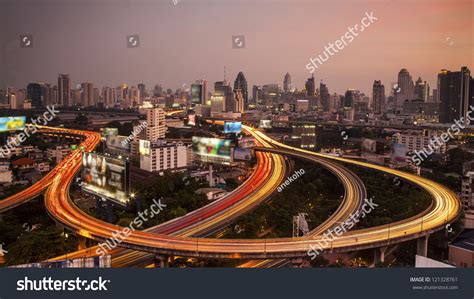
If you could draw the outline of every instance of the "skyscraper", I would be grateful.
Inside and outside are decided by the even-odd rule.
[[[157,139],[164,138],[166,133],[165,113],[163,109],[158,107],[153,107],[155,108],[150,108],[146,109],[147,119],[147,125],[145,131],[146,136],[148,140],[152,141],[156,141]]]
[[[63,106],[65,107],[72,106],[71,97],[71,85],[70,78],[68,74],[59,74],[58,81],[58,104]]]
[[[385,90],[384,86],[381,82],[380,80],[375,80],[373,84],[372,103],[374,112],[377,114],[381,114],[382,110],[382,108],[385,104]]]
[[[203,79],[199,79],[201,80],[196,80],[195,84],[191,84],[191,88],[190,93],[191,91],[191,103],[195,105],[198,104],[206,105],[207,103],[207,92],[208,94],[207,87],[208,81]]]
[[[403,106],[403,102],[412,100],[414,96],[414,86],[412,78],[410,74],[407,70],[408,69],[401,69],[398,75],[398,81],[397,83],[398,85],[396,89],[395,105],[398,109],[399,108]]]
[[[284,75],[284,80],[283,84],[284,92],[289,92],[291,89],[291,77],[289,73],[287,72],[285,76]]]
[[[429,85],[426,81],[422,81],[421,78],[422,77],[419,77],[415,84],[414,91],[414,100],[421,102],[428,102],[429,92]]]
[[[94,106],[94,87],[92,83],[84,82],[86,83],[81,83],[81,91],[80,89],[81,95],[81,104],[83,107],[87,107]]]
[[[451,123],[463,117],[466,119],[466,114],[469,108],[470,84],[470,70],[464,66],[460,71],[454,72],[444,69],[439,72],[437,86],[438,96],[440,103],[440,123]]]
[[[243,95],[240,89],[235,89],[234,91],[235,95],[236,107],[234,111],[234,112],[238,112],[240,113],[244,112],[244,100]]]
[[[234,90],[239,89],[241,90],[244,100],[244,109],[247,109],[248,105],[248,87],[246,79],[243,73],[244,72],[239,72],[234,82]]]
[[[147,97],[147,93],[146,88],[144,83],[139,83],[137,87],[138,87],[140,99],[140,102],[142,102],[143,98]]]
[[[306,94],[311,97],[315,95],[315,84],[314,73],[311,78],[308,78],[305,84]]]
[[[103,100],[105,107],[109,108],[110,107],[114,107],[115,101],[115,94],[112,88],[108,87],[103,87],[102,90],[102,94]]]
[[[263,93],[262,88],[261,86],[254,85],[252,91],[252,96],[253,102],[254,104],[258,104],[262,101],[263,97]]]
[[[352,108],[356,99],[356,95],[357,91],[352,89],[348,89],[345,94],[343,103],[343,107],[346,108]]]
[[[320,96],[321,104],[323,108],[323,112],[324,110],[326,112],[330,110],[330,96],[329,91],[326,85],[322,83],[322,81],[321,80],[319,89],[320,91]]]
[[[27,87],[27,98],[31,101],[32,105],[32,107],[39,107],[43,106],[42,95],[42,89],[41,84],[37,83],[29,83]]]

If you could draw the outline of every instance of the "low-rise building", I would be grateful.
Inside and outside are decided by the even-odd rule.
[[[71,151],[70,147],[66,146],[55,146],[57,147],[51,149],[47,149],[47,158],[57,163],[58,163],[64,159]]]
[[[465,268],[470,268],[474,267],[474,229],[465,229],[458,237],[449,244],[449,261],[454,264],[458,267]]]
[[[185,169],[187,165],[187,148],[185,144],[181,142],[177,142],[169,143],[164,140],[158,140],[158,141],[150,143],[150,147],[144,149],[140,149],[140,168],[152,172],[158,172],[168,170],[176,170]]]
[[[13,168],[21,170],[35,169],[35,163],[36,163],[33,159],[24,157],[26,158],[22,158],[15,160],[12,162]]]

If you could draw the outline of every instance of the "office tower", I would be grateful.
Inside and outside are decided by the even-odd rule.
[[[52,105],[54,103],[53,96],[53,89],[50,84],[41,84],[41,88],[43,103],[44,106]]]
[[[71,85],[70,78],[68,74],[59,74],[58,81],[58,104],[65,107],[72,106],[71,97]]]
[[[429,92],[429,85],[426,81],[422,81],[421,78],[422,77],[419,77],[415,84],[414,91],[414,100],[421,102],[428,102]]]
[[[114,107],[115,101],[115,93],[114,93],[112,88],[108,87],[103,87],[102,90],[102,96],[104,104],[104,106],[108,108],[110,107]]]
[[[156,96],[161,96],[163,93],[163,89],[161,85],[157,84],[154,87],[153,94],[156,98]]]
[[[438,96],[438,91],[437,89],[433,89],[432,93],[431,102],[436,103],[440,102],[439,101]]]
[[[258,104],[262,101],[263,97],[263,93],[262,88],[261,86],[254,85],[252,91],[252,96],[253,102],[254,104]]]
[[[103,100],[101,96],[99,88],[94,88],[93,91],[93,106],[98,106],[100,102],[101,104],[103,101]]]
[[[283,86],[284,92],[289,92],[291,89],[291,75],[287,72],[284,77]]]
[[[320,93],[320,98],[321,104],[323,107],[323,111],[327,112],[328,111],[330,110],[330,96],[329,91],[326,85],[322,83],[322,81],[321,80],[319,89]]]
[[[346,108],[350,108],[354,106],[354,102],[357,100],[356,97],[356,93],[357,91],[352,89],[348,89],[345,94],[343,103],[343,107]]]
[[[131,86],[128,90],[128,97],[130,101],[129,102],[131,106],[131,107],[135,107],[141,104],[141,98],[140,89],[134,86]]]
[[[31,101],[32,107],[41,107],[43,106],[42,95],[42,89],[41,84],[37,83],[29,83],[27,87],[27,99]]]
[[[142,100],[148,96],[147,93],[146,88],[144,83],[139,83],[137,87],[138,87],[140,98],[141,101],[140,102],[142,102]]]
[[[440,102],[440,123],[452,123],[456,120],[460,120],[461,116],[465,118],[469,107],[470,70],[464,66],[460,71],[454,72],[444,69],[439,72],[437,85],[438,95]]]
[[[248,88],[247,81],[243,73],[244,72],[239,72],[234,82],[234,90],[239,89],[240,89],[244,99],[244,109],[247,109],[248,105]]]
[[[80,105],[84,107],[87,107],[94,106],[94,87],[92,83],[84,82],[86,83],[81,83],[80,94],[81,92],[80,101]]]
[[[235,95],[236,107],[234,110],[234,112],[238,112],[240,113],[244,112],[245,106],[245,99],[244,99],[242,91],[239,89],[235,89],[234,91]]]
[[[196,82],[192,84],[191,85],[191,92],[190,90],[191,96],[190,94],[191,99],[191,103],[194,105],[199,104],[206,105],[207,103],[207,80],[202,79],[200,80],[196,80]]]
[[[409,72],[405,69],[401,69],[398,75],[398,79],[396,91],[395,101],[396,101],[395,105],[398,109],[399,108],[403,106],[403,102],[412,100],[414,96],[414,86],[412,78]]]
[[[3,105],[7,105],[8,103],[8,98],[7,91],[5,90],[0,90],[0,105],[3,104]]]
[[[305,84],[306,94],[311,97],[315,95],[315,84],[314,73],[311,78],[308,78]]]
[[[164,138],[166,133],[165,114],[164,110],[159,107],[155,107],[146,109],[147,121],[147,126],[145,132],[147,139],[151,141],[156,141],[157,139]]]
[[[380,80],[375,80],[373,84],[372,103],[374,112],[377,114],[381,114],[383,108],[385,104],[385,90],[384,86],[381,82]]]
[[[212,96],[221,96],[223,97],[222,101],[223,108],[222,112],[234,111],[236,106],[234,93],[229,83],[225,80],[221,81],[215,82],[214,95]],[[218,104],[214,104],[216,110]],[[211,111],[217,111],[212,109],[211,107]],[[215,101],[217,101],[221,100],[214,99]],[[212,107],[212,103],[211,101],[211,105]],[[212,97],[211,100],[212,102]]]
[[[211,97],[211,112],[222,112],[224,111],[224,107],[225,99],[224,95],[217,94],[213,94]]]

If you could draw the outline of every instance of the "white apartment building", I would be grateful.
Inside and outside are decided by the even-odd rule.
[[[466,210],[470,209],[474,209],[474,161],[469,161],[463,165],[463,176],[462,180],[461,199],[463,206],[464,209]]]
[[[147,121],[148,125],[145,130],[146,138],[151,141],[154,141],[158,139],[164,138],[166,133],[165,112],[163,109],[164,108],[156,107],[146,109]]]
[[[8,161],[2,162],[4,161],[0,162],[0,184],[7,183],[12,183],[13,179],[13,175],[11,170],[10,169],[10,164]]]
[[[423,130],[425,131],[409,131],[402,133],[397,133],[393,135],[393,141],[397,143],[406,145],[408,152],[423,151],[424,148],[430,152],[432,148],[436,154],[442,154],[446,152],[446,144],[442,142],[442,141],[438,134],[434,131]],[[434,137],[439,137],[440,143],[436,142],[430,140],[434,140]]]
[[[56,146],[56,148],[47,149],[47,158],[56,162],[57,163],[58,163],[68,155],[71,151],[71,149],[67,146]]]
[[[152,172],[159,172],[167,170],[177,170],[186,168],[188,154],[186,145],[182,142],[172,143],[168,143],[164,140],[159,140],[149,144],[149,147],[144,148],[140,148],[140,168]]]

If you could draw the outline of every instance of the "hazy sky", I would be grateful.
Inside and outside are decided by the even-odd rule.
[[[203,77],[211,83],[223,79],[223,67],[227,67],[227,79],[233,81],[239,71],[243,71],[249,84],[282,83],[285,72],[291,73],[293,86],[301,89],[310,75],[306,67],[310,57],[315,57],[323,52],[325,46],[346,34],[348,26],[360,23],[366,12],[373,11],[378,20],[367,28],[340,52],[329,58],[314,74],[317,81],[323,80],[332,92],[342,93],[348,88],[357,88],[370,94],[373,80],[381,79],[387,90],[401,68],[407,68],[415,81],[420,76],[434,87],[437,73],[442,68],[457,70],[466,64],[473,72],[474,0],[381,0],[377,1],[347,0],[173,0],[143,0],[0,0],[0,89],[10,85],[22,89],[30,82],[56,83],[58,73],[70,73],[73,84],[88,81],[100,86],[116,86],[120,83],[136,84],[142,81],[150,88],[156,83],[175,89]],[[232,49],[232,35],[245,35],[246,49]],[[140,48],[127,48],[126,35],[136,34],[140,35]],[[33,34],[33,48],[20,48],[20,34]]]

